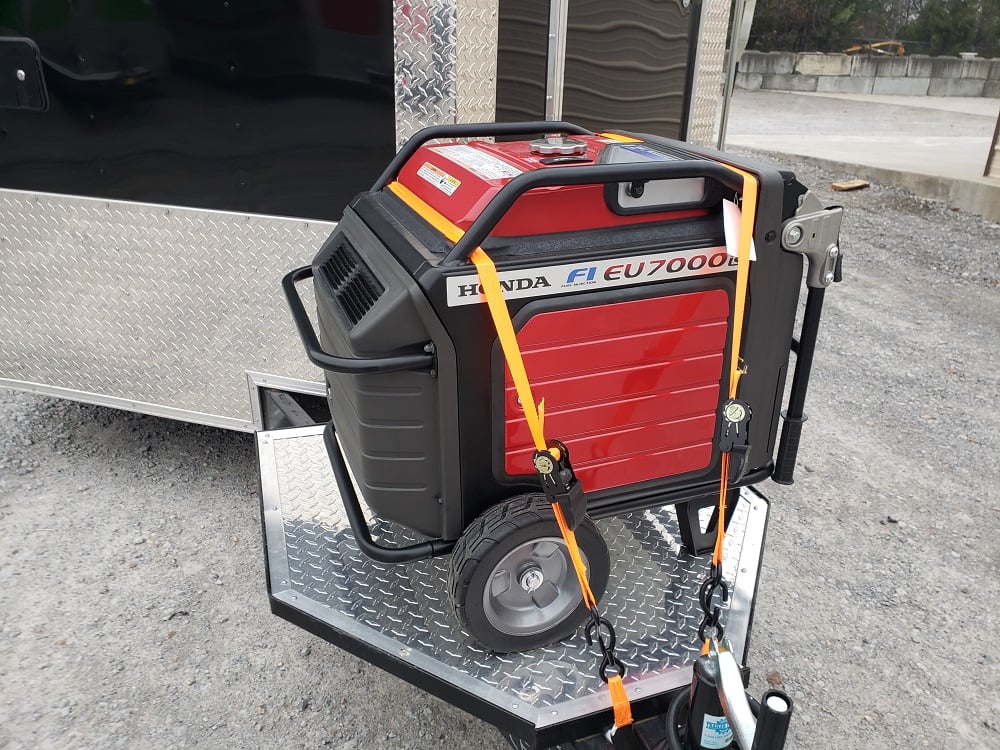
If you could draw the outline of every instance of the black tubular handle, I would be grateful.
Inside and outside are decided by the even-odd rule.
[[[769,690],[760,701],[760,708],[757,718],[757,723],[751,750],[782,750],[785,746],[794,704],[787,694],[778,690]]]
[[[402,147],[379,177],[369,192],[374,193],[379,191],[394,179],[407,161],[415,154],[419,147],[431,140],[449,138],[482,138],[502,136],[519,136],[537,134],[555,133],[577,135],[593,135],[591,131],[575,124],[559,121],[535,121],[511,123],[479,123],[433,126],[422,129],[412,136]]]
[[[322,369],[341,373],[360,374],[382,373],[406,370],[432,370],[434,365],[434,354],[428,353],[401,355],[378,358],[351,358],[334,355],[323,350],[295,286],[297,282],[313,277],[313,270],[309,265],[294,270],[283,277],[282,284],[295,324],[309,359]]]
[[[466,260],[473,250],[482,243],[520,196],[531,189],[545,187],[596,184],[643,180],[698,178],[712,179],[736,192],[742,192],[744,178],[719,163],[697,159],[680,161],[633,163],[588,166],[554,167],[522,173],[501,188],[443,260],[441,264],[453,264]]]
[[[342,452],[336,438],[333,421],[327,424],[323,434],[324,442],[348,520],[360,550],[373,560],[388,563],[402,563],[425,559],[450,553],[456,545],[457,540],[432,539],[401,547],[385,547],[374,540],[363,512]]]

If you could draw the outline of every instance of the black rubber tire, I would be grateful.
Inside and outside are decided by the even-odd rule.
[[[569,559],[551,505],[543,494],[519,496],[491,507],[474,521],[464,532],[453,552],[449,569],[448,591],[456,617],[465,629],[483,646],[499,654],[532,650],[569,636],[590,615],[583,603],[578,582],[571,568],[567,584],[580,603],[564,616],[538,632],[523,634],[512,634],[494,626],[484,604],[484,595],[496,569],[509,554],[536,539],[556,538],[567,563]],[[605,591],[610,571],[610,557],[607,546],[590,516],[584,518],[575,531],[579,547],[587,562],[591,589],[598,601]]]

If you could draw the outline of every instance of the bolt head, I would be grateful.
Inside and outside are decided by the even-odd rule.
[[[828,285],[833,283],[834,279],[834,274],[831,272],[829,272],[824,275],[823,279],[824,283]]]
[[[792,246],[797,245],[802,239],[803,235],[803,231],[801,227],[795,224],[794,226],[790,227],[787,234],[787,243]]]
[[[837,245],[833,245],[828,249],[828,254],[830,258],[836,258],[839,254],[839,248]]]
[[[22,82],[26,80],[26,74],[24,70],[18,69],[15,74],[18,81]]]
[[[519,578],[519,583],[523,590],[527,592],[532,592],[538,589],[544,581],[544,576],[541,570],[534,567],[523,572]]]

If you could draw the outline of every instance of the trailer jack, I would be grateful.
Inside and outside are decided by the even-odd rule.
[[[708,750],[737,747],[741,750],[783,750],[793,709],[793,702],[783,691],[773,690],[766,692],[759,703],[746,694],[741,669],[725,640],[721,646],[712,638],[708,652],[696,660],[690,692],[679,692],[671,702],[666,718],[666,747],[670,750]]]

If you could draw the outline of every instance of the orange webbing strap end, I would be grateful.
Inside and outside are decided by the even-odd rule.
[[[608,686],[611,697],[615,724],[616,728],[621,728],[629,725],[633,723],[633,719],[630,704],[622,679],[619,675],[614,675],[608,678]]]
[[[746,311],[751,248],[758,200],[758,182],[754,175],[727,164],[722,165],[743,176],[742,209],[737,257],[737,272],[731,342],[728,399],[735,399],[740,379],[743,373],[740,361],[743,328]],[[731,463],[731,454],[727,452],[721,455],[720,485],[716,541],[711,562],[721,570],[723,552],[728,485]],[[703,646],[703,653],[707,653],[707,642]]]

